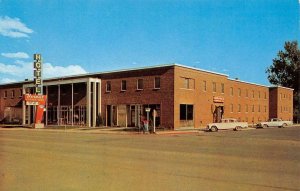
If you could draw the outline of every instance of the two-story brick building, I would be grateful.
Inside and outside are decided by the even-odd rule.
[[[51,125],[96,126],[100,124],[107,126],[140,126],[142,118],[146,116],[145,108],[151,108],[150,115],[151,121],[153,111],[157,111],[156,124],[162,127],[173,129],[190,127],[194,128],[205,127],[207,123],[220,121],[220,119],[230,117],[250,123],[255,123],[266,120],[270,117],[277,117],[286,120],[292,120],[293,108],[293,89],[281,87],[270,87],[242,81],[235,79],[229,79],[227,75],[176,64],[158,66],[88,74],[47,79],[43,81],[43,92],[48,96],[44,118],[44,122],[47,126]],[[28,126],[33,122],[34,106],[25,105],[21,96],[26,93],[33,93],[33,81],[22,82],[0,85],[0,120],[4,122],[19,121]]]

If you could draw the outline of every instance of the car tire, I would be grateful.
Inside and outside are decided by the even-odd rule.
[[[238,125],[237,128],[236,126],[234,130],[237,131],[241,129],[240,125],[239,127]]]
[[[267,128],[268,126],[269,125],[265,124],[261,127],[263,128]]]
[[[283,125],[282,123],[282,128],[284,128],[288,125],[285,123]]]
[[[211,129],[212,132],[217,132],[218,130],[219,129],[215,126],[212,126]]]

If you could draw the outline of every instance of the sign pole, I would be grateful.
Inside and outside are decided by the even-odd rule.
[[[42,59],[41,54],[34,54],[33,59],[34,57],[34,76],[35,92],[36,96],[41,96],[40,98],[44,101],[40,102],[42,101],[37,101],[36,111],[35,115],[35,119],[34,128],[44,128],[44,123],[42,123],[43,114],[44,112],[44,108],[45,104],[46,96],[43,96],[43,92],[42,73]]]
[[[153,111],[153,133],[156,133],[156,117],[157,113],[155,109]]]

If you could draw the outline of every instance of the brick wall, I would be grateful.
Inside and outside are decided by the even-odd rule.
[[[106,116],[106,105],[119,105],[124,104],[128,105],[133,104],[160,104],[161,110],[161,126],[172,128],[174,119],[173,118],[174,86],[173,78],[174,72],[173,67],[167,67],[163,68],[131,71],[116,73],[105,74],[101,76],[101,92],[102,100],[101,98],[102,108],[102,116]],[[154,81],[155,77],[160,77],[160,89],[154,89]],[[137,79],[143,79],[143,90],[137,90]],[[127,91],[121,91],[121,84],[122,80],[126,80]],[[109,92],[106,91],[106,85],[109,80],[111,87],[111,91]]]
[[[270,106],[272,109],[270,107],[270,118],[280,118],[283,120],[291,120],[292,122],[293,116],[293,90],[288,88],[280,87],[274,87],[270,88],[270,99],[269,97]]]
[[[11,85],[0,88],[0,121],[4,119],[5,115],[10,115],[14,118],[18,118],[21,119],[22,117],[22,111],[21,113],[22,105],[22,95],[21,88],[22,90],[22,85],[16,84],[18,85]],[[5,93],[6,91],[6,95],[5,97]],[[14,96],[13,94],[12,92],[14,92]]]

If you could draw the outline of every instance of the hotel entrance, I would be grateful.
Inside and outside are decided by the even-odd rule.
[[[72,126],[76,125],[80,126],[95,127],[96,125],[97,116],[101,116],[101,80],[93,78],[81,78],[83,79],[69,80],[64,80],[45,82],[42,84],[44,85],[43,89],[44,95],[47,95],[45,110],[43,118],[43,121],[47,127],[47,125],[65,125]],[[23,100],[23,125],[31,125],[33,122],[34,111],[34,106],[26,105]],[[31,92],[34,86],[33,84],[23,84],[23,95],[27,92]]]
[[[213,99],[214,104],[212,104],[213,121],[214,123],[218,123],[221,122],[222,119],[224,115],[224,97],[218,96],[214,96]]]

